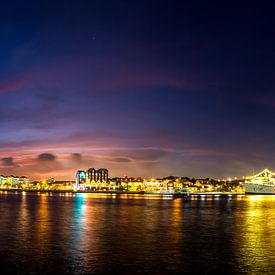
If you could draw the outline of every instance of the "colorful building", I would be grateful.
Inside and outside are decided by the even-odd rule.
[[[86,171],[82,170],[77,171],[76,176],[75,189],[78,190],[96,190],[100,188],[107,188],[108,180],[108,170],[106,169],[101,168],[97,170],[94,168],[90,168]]]

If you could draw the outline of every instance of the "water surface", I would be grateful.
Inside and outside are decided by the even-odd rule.
[[[19,274],[49,274],[58,272],[60,274],[105,274],[109,273],[128,274],[151,274],[200,273],[209,274],[214,272],[232,274],[275,274],[275,196],[233,196],[229,197],[213,196],[193,197],[189,200],[178,198],[135,195],[73,194],[14,193],[0,192],[0,265],[2,273]]]

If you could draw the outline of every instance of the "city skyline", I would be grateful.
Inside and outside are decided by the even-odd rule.
[[[0,123],[1,127],[0,146],[0,174],[26,176],[34,180],[50,178],[73,180],[77,170],[93,167],[107,167],[111,176],[162,177],[172,175],[199,178],[224,178],[250,175],[266,167],[275,171],[274,146],[275,131],[272,126],[275,118],[274,75],[275,20],[272,6],[255,3],[188,3],[184,1],[167,1],[129,3],[125,1],[93,2],[83,1],[48,1],[43,3],[15,1],[4,6],[0,12],[1,32],[0,97]]]

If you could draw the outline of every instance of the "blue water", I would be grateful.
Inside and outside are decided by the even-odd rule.
[[[209,274],[213,272],[231,274],[275,274],[275,196],[241,196],[221,197],[217,196],[201,197],[193,197],[186,199],[166,197],[134,195],[74,194],[5,193],[0,191],[0,263],[1,273],[18,274],[131,274]]]

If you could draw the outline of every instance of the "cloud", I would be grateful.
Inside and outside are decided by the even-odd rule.
[[[157,161],[161,159],[167,155],[169,153],[165,150],[157,149],[140,149],[142,150],[138,150],[131,152],[131,158],[135,160],[148,161]]]
[[[116,157],[118,158],[113,158],[112,161],[117,162],[131,162],[131,160],[127,158],[123,157]]]
[[[41,161],[52,161],[56,160],[56,156],[52,154],[48,153],[43,153],[39,155],[38,156],[38,160]]]
[[[71,156],[72,159],[75,160],[81,160],[82,159],[82,155],[79,153],[72,153]]]
[[[15,164],[12,157],[4,157],[3,159],[2,157],[2,162],[3,166],[4,166],[8,167],[13,166],[13,167],[17,165]]]

